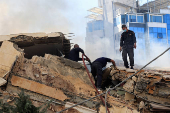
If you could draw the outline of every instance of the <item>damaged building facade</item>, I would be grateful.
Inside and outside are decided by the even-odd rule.
[[[35,106],[39,106],[46,102],[46,101],[53,100],[48,109],[47,113],[53,113],[58,112],[64,109],[84,101],[97,95],[97,93],[88,77],[87,73],[84,66],[80,63],[72,61],[68,59],[61,57],[60,52],[65,55],[70,47],[69,40],[65,38],[63,34],[61,33],[44,34],[40,36],[40,34],[35,33],[33,34],[24,34],[19,34],[6,39],[1,42],[0,53],[1,60],[0,65],[0,86],[1,84],[0,95],[1,93],[0,99],[3,99],[4,103],[8,103],[12,104],[18,96],[16,95],[23,90],[28,95],[30,95],[30,98]],[[108,93],[107,101],[110,113],[114,112],[119,113],[137,113],[142,112],[149,113],[153,111],[169,111],[170,107],[170,72],[166,71],[161,71],[143,70],[138,73],[131,79],[130,79],[125,83],[121,85],[116,89],[112,90]],[[131,75],[135,73],[136,70],[129,70],[119,67],[116,69],[110,67],[105,70],[102,78],[106,78],[102,83],[108,82],[107,86],[114,86],[120,82],[124,80]],[[105,107],[100,98],[96,98],[73,108],[67,110],[63,113],[105,113]],[[45,47],[44,51],[38,48]],[[33,53],[28,53],[33,50]],[[51,53],[51,49],[53,50]]]
[[[153,46],[158,45],[168,47],[170,42],[170,10],[169,11],[168,7],[170,4],[169,0],[156,0],[146,3],[142,5],[139,4],[139,1],[142,2],[142,0],[109,0],[98,0],[99,5],[96,7],[92,8],[87,11],[92,12],[92,14],[87,16],[87,18],[89,18],[86,29],[86,45],[96,43],[95,41],[96,37],[99,38],[107,38],[110,42],[112,46],[113,52],[114,55],[119,57],[121,56],[119,51],[121,34],[123,32],[121,27],[123,24],[127,25],[127,28],[134,31],[137,39],[137,44],[138,48],[135,52],[135,54],[143,54],[142,59],[144,56],[145,60],[148,54],[149,56],[149,52]],[[101,55],[106,56],[107,53],[104,53]],[[87,45],[87,52],[89,52],[88,47]],[[90,52],[89,55],[91,54]]]

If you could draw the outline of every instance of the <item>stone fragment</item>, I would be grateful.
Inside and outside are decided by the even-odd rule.
[[[1,46],[0,49],[0,77],[4,77],[6,74],[7,73],[10,71],[13,65],[17,58],[18,57],[22,55],[23,51],[24,50],[19,49],[17,45],[13,44],[13,43],[8,41],[4,41]]]
[[[73,108],[77,110],[81,113],[97,113],[97,111],[90,109],[89,108],[78,105],[79,106],[77,106]],[[67,102],[65,106],[65,108],[71,107],[71,106],[75,105],[75,104],[68,102]],[[76,111],[76,113],[77,113],[77,112]]]
[[[135,96],[127,92],[125,94],[125,100],[131,101],[132,100],[136,97]]]
[[[143,109],[145,106],[144,102],[142,100],[139,104],[139,110]]]
[[[35,77],[38,78],[39,78],[39,74],[35,74]]]
[[[124,67],[117,67],[119,71],[120,70],[123,71],[124,70],[125,72],[126,68]]]
[[[47,86],[43,84],[38,83],[27,79],[15,76],[12,76],[11,82],[13,86],[18,86],[24,89],[25,89],[41,94],[47,96],[63,101],[66,99],[67,99],[67,97],[61,90],[57,90],[54,88]]]
[[[132,79],[134,82],[137,82],[137,77],[133,76]]]
[[[128,80],[124,85],[123,87],[126,91],[133,92],[134,88],[134,81],[132,80]]]
[[[166,81],[170,81],[170,75],[163,75],[163,79]]]
[[[7,83],[8,82],[4,79],[0,77],[0,86],[1,86]]]

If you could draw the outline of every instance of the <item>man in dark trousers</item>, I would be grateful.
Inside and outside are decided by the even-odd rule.
[[[116,67],[115,61],[109,58],[102,57],[97,59],[92,63],[91,70],[91,72],[94,78],[95,82],[95,85],[97,88],[99,92],[101,89],[102,80],[102,76],[103,72],[102,73],[102,68],[106,66],[107,62],[113,62],[111,63],[115,66],[113,67]]]
[[[121,34],[120,45],[120,51],[122,51],[122,57],[124,62],[124,66],[127,68],[129,68],[129,65],[127,59],[127,54],[128,54],[130,61],[130,65],[132,70],[133,69],[134,63],[134,47],[136,50],[136,40],[135,33],[133,31],[129,30],[128,30],[126,25],[122,25],[122,30],[125,31]]]
[[[79,53],[80,51],[83,55],[84,53],[84,51],[80,48],[78,44],[75,44],[73,49],[69,52],[69,59],[77,62],[82,60],[82,58],[79,58]]]

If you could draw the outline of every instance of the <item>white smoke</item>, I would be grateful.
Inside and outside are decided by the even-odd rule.
[[[91,43],[86,43],[86,53],[92,61],[100,57],[106,57],[110,58],[114,60],[122,60],[122,53],[118,52],[115,56],[114,51],[114,44],[112,42],[114,41],[109,38],[103,38],[95,37]],[[168,48],[168,46],[167,45],[163,45],[159,43],[155,43],[151,44],[150,43],[149,54],[148,54],[145,52],[142,53],[139,43],[137,43],[137,47],[138,48],[134,49],[134,54],[135,64],[141,67],[147,64],[147,63],[155,58]],[[149,65],[148,67],[151,67],[157,69],[161,68],[162,69],[170,70],[170,49],[168,52],[163,55],[158,59]]]

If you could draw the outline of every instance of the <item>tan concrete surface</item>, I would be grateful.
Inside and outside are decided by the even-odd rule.
[[[13,43],[8,41],[4,41],[2,44],[1,48],[0,49],[0,77],[4,77],[4,74],[11,70],[12,67],[14,62],[15,62],[16,58],[22,55],[22,53],[14,48],[14,44]]]
[[[25,89],[41,94],[47,96],[63,101],[66,99],[67,99],[67,97],[61,90],[57,90],[54,88],[47,86],[43,84],[38,83],[27,79],[16,76],[12,76],[11,82],[13,86],[18,86],[24,89]]]

